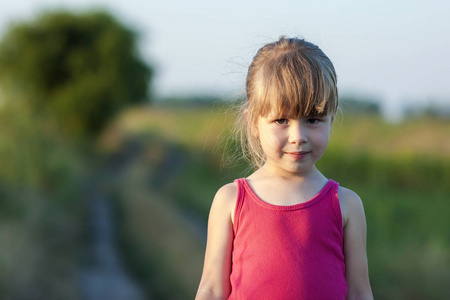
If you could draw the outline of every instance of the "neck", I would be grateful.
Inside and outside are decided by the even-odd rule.
[[[274,170],[270,165],[266,164],[254,173],[254,174],[258,176],[265,177],[271,177],[275,179],[279,179],[285,181],[300,183],[307,183],[313,181],[320,181],[326,180],[326,177],[314,166],[306,172],[293,172]]]

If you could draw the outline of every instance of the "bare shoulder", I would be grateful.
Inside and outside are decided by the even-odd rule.
[[[227,206],[235,204],[237,197],[238,191],[238,187],[237,185],[234,181],[233,183],[229,183],[221,187],[216,193],[216,194],[213,201],[217,203],[217,205],[222,205]]]
[[[339,203],[340,203],[344,226],[347,224],[349,219],[351,218],[364,216],[364,210],[362,202],[360,197],[353,191],[344,187],[340,186],[338,190]]]
[[[211,210],[211,214],[226,214],[231,217],[231,221],[234,216],[234,211],[236,203],[238,191],[238,186],[234,181],[233,183],[229,183],[223,186],[217,191],[212,204]]]
[[[350,205],[358,205],[362,203],[360,197],[353,191],[347,188],[339,186],[338,193],[339,199],[341,203],[341,204]]]
[[[215,198],[223,199],[235,198],[237,195],[238,191],[238,187],[236,182],[234,182],[226,184],[220,188],[219,189],[216,194]]]

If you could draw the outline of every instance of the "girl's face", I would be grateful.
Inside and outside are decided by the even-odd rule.
[[[260,116],[255,127],[254,134],[259,140],[267,159],[264,167],[276,173],[306,174],[315,168],[315,164],[324,153],[328,145],[332,118],[330,115],[318,117],[302,117],[299,119],[293,119],[285,116],[272,113],[265,117]]]

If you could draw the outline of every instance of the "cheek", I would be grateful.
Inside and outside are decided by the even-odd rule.
[[[317,146],[324,145],[325,147],[328,143],[330,134],[330,130],[326,127],[323,127],[312,133],[309,137],[310,141],[316,145]]]
[[[325,130],[324,132],[317,137],[317,143],[321,145],[322,147],[326,148],[328,146],[330,133],[329,131]]]
[[[273,150],[276,151],[284,147],[284,142],[283,138],[276,134],[265,132],[260,134],[260,138],[259,139],[261,144],[263,148],[269,151]]]

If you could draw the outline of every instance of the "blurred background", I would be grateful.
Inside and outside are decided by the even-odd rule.
[[[246,71],[257,49],[283,35],[303,37],[321,47],[334,63],[338,74],[342,113],[333,125],[329,149],[319,163],[321,172],[360,194],[364,204],[368,227],[368,258],[372,288],[376,299],[450,299],[450,84],[450,61],[447,54],[450,43],[450,2],[442,0],[422,1],[277,1],[229,1],[221,3],[208,1],[18,0],[0,3],[0,299],[193,299],[200,279],[204,255],[208,211],[215,193],[222,185],[250,173],[244,162],[232,158],[239,148],[232,134],[235,104],[243,97]]]

